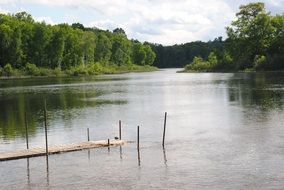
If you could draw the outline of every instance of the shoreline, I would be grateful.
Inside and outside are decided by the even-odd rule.
[[[182,71],[177,71],[177,73],[284,73],[284,70],[280,71],[202,71],[186,70],[180,70]]]
[[[60,78],[77,77],[88,77],[106,75],[124,74],[127,73],[137,73],[150,72],[159,71],[160,69],[156,67],[153,66],[149,69],[146,68],[141,70],[115,71],[110,73],[108,72],[104,72],[92,74],[85,74],[71,75],[64,73],[63,73],[59,75],[45,75],[43,76],[29,75],[9,76],[0,76],[0,81],[11,80],[29,79],[36,79],[53,78]]]

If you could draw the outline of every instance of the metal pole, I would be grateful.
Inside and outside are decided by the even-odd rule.
[[[26,143],[27,149],[29,149],[29,145],[28,136],[28,128],[27,119],[27,115],[25,111],[25,124],[26,138]]]
[[[167,113],[168,112],[165,112],[164,121],[164,125],[163,136],[163,140],[162,145],[164,148],[165,141],[165,137],[166,127]]]

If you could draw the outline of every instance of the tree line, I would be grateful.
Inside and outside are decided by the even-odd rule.
[[[256,3],[250,3],[246,5],[241,5],[238,13],[236,13],[236,20],[232,22],[230,26],[226,27],[227,39],[223,40],[221,37],[217,38],[213,41],[205,42],[198,41],[179,45],[168,46],[164,46],[157,44],[151,44],[157,56],[154,65],[161,67],[185,67],[185,70],[192,71],[206,71],[210,72],[215,71],[235,71],[268,70],[273,71],[284,70],[284,14],[279,14],[273,15],[265,9],[265,4],[260,2]]]
[[[112,68],[136,68],[135,65],[144,66],[152,66],[156,56],[149,44],[143,44],[136,40],[129,40],[126,35],[123,29],[119,28],[112,31],[106,31],[95,28],[87,28],[78,22],[71,25],[65,24],[49,25],[44,22],[35,22],[31,15],[25,12],[20,12],[15,14],[0,14],[0,72],[7,73],[13,69],[26,70],[24,71],[36,72],[38,68],[46,68],[58,70],[70,70],[78,68],[84,71],[85,68],[101,69],[105,67]]]
[[[236,20],[232,22],[230,26],[226,27],[227,39],[223,40],[221,36],[212,41],[205,42],[199,41],[170,46],[163,46],[160,44],[154,44],[146,42],[143,44],[136,40],[129,40],[126,35],[123,29],[119,28],[112,31],[106,31],[95,28],[88,28],[79,23],[75,23],[71,25],[66,24],[48,25],[43,22],[35,22],[31,16],[27,12],[22,12],[15,14],[0,14],[0,75],[4,73],[11,73],[13,68],[24,70],[27,74],[36,75],[43,75],[48,72],[47,68],[53,69],[55,73],[63,70],[70,74],[101,73],[112,73],[118,70],[125,70],[123,71],[152,69],[151,65],[161,68],[182,67],[189,71],[232,71],[255,70],[284,70],[284,14],[279,14],[273,15],[265,10],[265,4],[258,2],[245,5],[241,5],[238,13],[236,13]],[[37,68],[45,68],[40,70]]]

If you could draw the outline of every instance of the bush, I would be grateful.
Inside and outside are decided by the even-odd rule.
[[[190,71],[200,71],[207,72],[212,70],[211,65],[209,61],[205,61],[200,57],[194,57],[193,62],[190,64],[186,65],[185,70]]]
[[[0,65],[0,75],[1,77],[3,73],[3,69]]]
[[[11,76],[13,72],[13,67],[12,69],[11,63],[10,65],[9,63],[5,65],[3,69],[3,71],[4,75],[9,77],[10,76]]]
[[[39,76],[40,74],[40,70],[39,69],[35,64],[27,63],[25,67],[26,74],[35,76]]]
[[[266,62],[266,57],[263,55],[256,55],[254,59],[253,68],[257,70],[263,69],[264,66]]]
[[[98,62],[93,64],[92,64],[88,67],[87,71],[88,69],[88,74],[92,75],[93,74],[103,73],[104,67]]]
[[[56,67],[53,71],[54,75],[57,76],[62,76],[63,74],[60,68],[58,67]]]
[[[40,68],[39,71],[39,75],[42,76],[52,76],[53,74],[52,75],[52,70],[50,69],[44,68]]]

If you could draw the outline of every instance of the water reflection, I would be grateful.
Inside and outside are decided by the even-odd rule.
[[[119,149],[120,153],[120,159],[122,162],[123,157],[122,156],[123,152],[122,154],[122,146],[120,144],[120,151]]]
[[[283,102],[284,96],[282,84],[284,83],[284,77],[275,73],[250,73],[246,74],[242,73],[234,74],[228,82],[229,102],[235,102],[243,106],[243,107],[255,109],[257,108],[263,111],[268,112],[274,109],[283,109]]]
[[[28,187],[30,184],[30,167],[29,158],[27,158],[27,179]]]
[[[163,150],[163,154],[164,164],[167,168],[167,162],[166,151],[164,147]]]
[[[141,166],[141,162],[140,153],[140,149],[137,149],[137,154],[138,166]]]
[[[32,84],[43,84],[39,86],[13,87],[9,88],[0,88],[0,106],[1,110],[0,119],[0,136],[5,142],[15,138],[17,136],[24,139],[26,134],[25,129],[25,112],[28,116],[26,121],[29,125],[28,132],[31,137],[34,137],[42,121],[43,103],[46,98],[48,106],[48,110],[52,113],[60,111],[62,114],[56,116],[61,116],[63,121],[70,121],[77,113],[72,112],[72,110],[80,110],[92,107],[107,105],[118,105],[127,104],[127,100],[123,99],[111,99],[99,98],[100,96],[112,93],[123,93],[122,91],[114,92],[108,89],[98,89],[94,80],[88,83],[77,85],[67,85],[63,79],[58,79],[57,83],[63,85],[49,85],[54,80],[49,79],[36,81],[24,80],[15,82],[15,84],[10,81],[1,82],[0,86],[12,86]],[[120,80],[119,78],[108,79],[111,80]],[[67,82],[74,82],[74,80],[68,81]],[[82,81],[78,80],[77,83]],[[126,80],[122,78],[121,80]],[[47,83],[48,85],[43,85]]]

